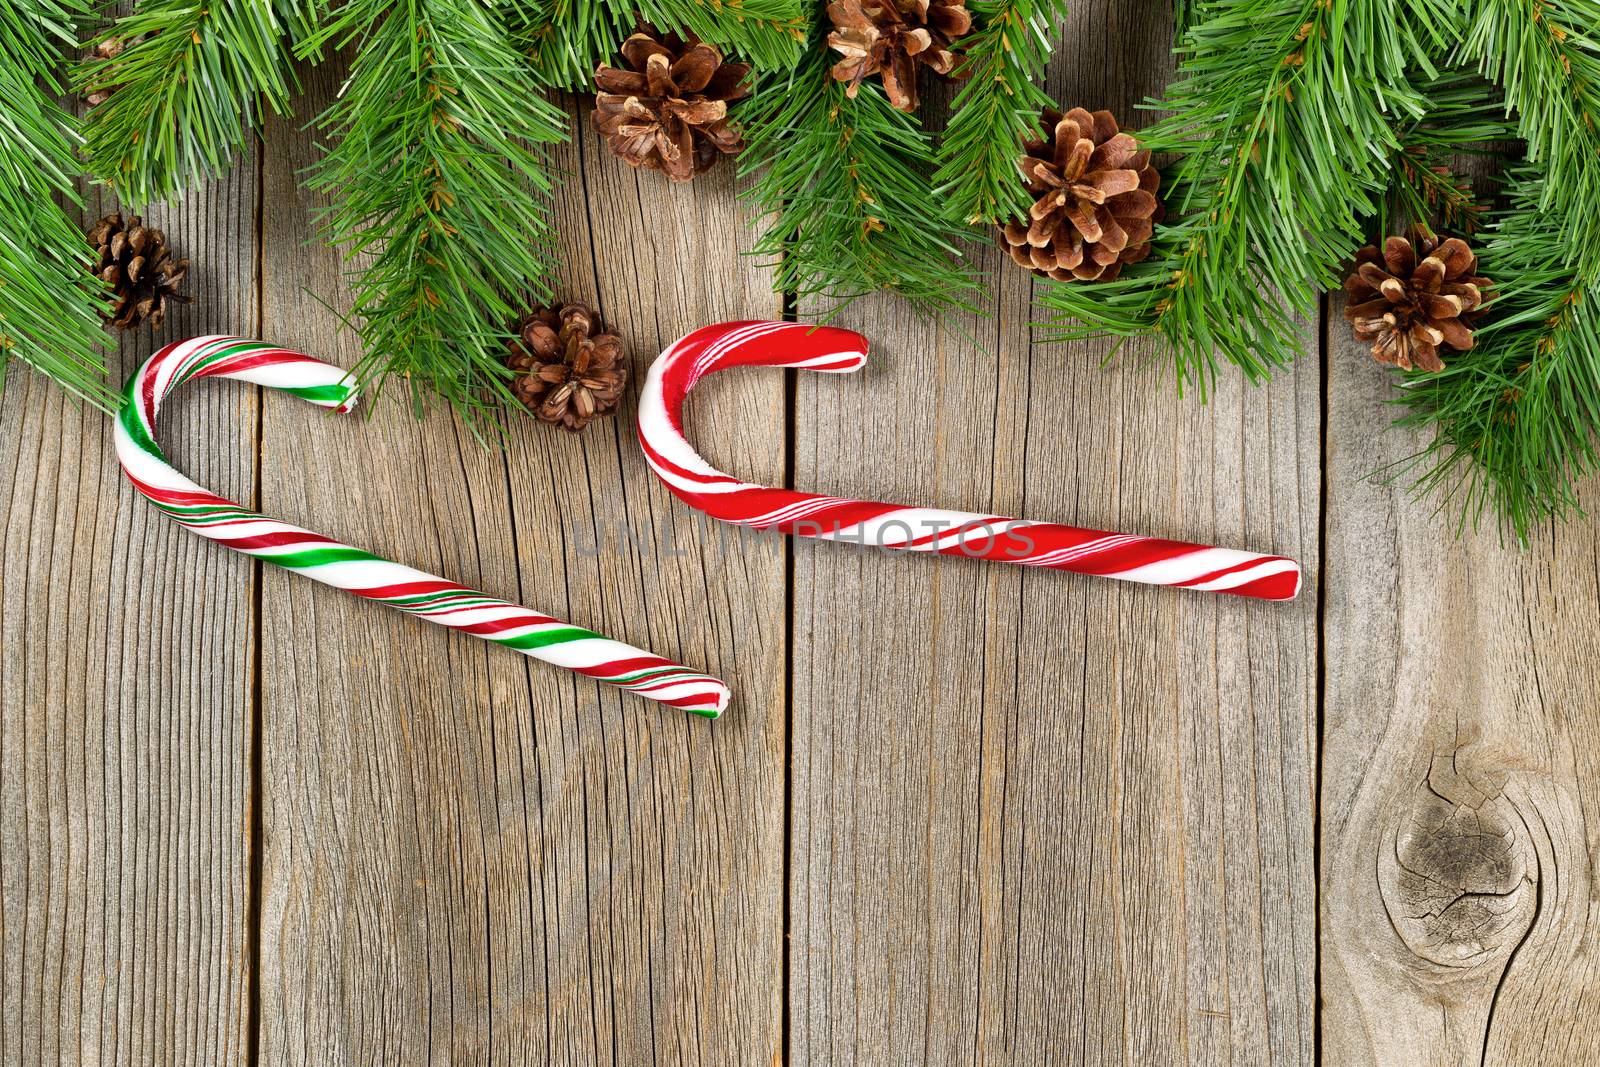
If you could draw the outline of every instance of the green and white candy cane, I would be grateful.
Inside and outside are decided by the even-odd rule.
[[[349,411],[358,399],[343,370],[300,353],[256,341],[224,336],[204,336],[174,343],[156,352],[129,380],[115,432],[116,452],[127,476],[140,493],[183,526],[216,543],[366,599],[382,602],[408,614],[500,644],[541,660],[698,715],[715,717],[726,707],[730,695],[725,683],[675,662],[552,617],[340,543],[332,538],[256,513],[200,487],[170,465],[156,442],[156,417],[162,401],[176,387],[196,377],[232,378],[270,387],[337,411]]]

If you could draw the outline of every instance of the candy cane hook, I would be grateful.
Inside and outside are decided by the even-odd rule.
[[[836,373],[854,371],[865,363],[868,342],[861,334],[839,328],[777,322],[734,322],[703,328],[673,343],[653,364],[642,388],[639,404],[639,434],[648,462],[669,489],[689,505],[723,521],[755,528],[887,548],[953,554],[1140,582],[1273,600],[1291,600],[1299,590],[1300,568],[1293,560],[1278,556],[997,516],[847,499],[746,483],[711,467],[682,436],[681,409],[688,392],[708,373],[734,366],[779,366]]]
[[[115,431],[116,452],[126,474],[137,490],[181,525],[217,543],[367,599],[383,602],[411,615],[515,649],[527,655],[699,715],[715,718],[729,701],[729,689],[718,680],[652,654],[551,617],[339,543],[331,538],[263,516],[203,489],[172,467],[155,441],[155,419],[161,403],[173,389],[191,379],[209,377],[238,379],[281,390],[335,411],[348,412],[358,400],[345,371],[302,354],[234,337],[207,336],[174,343],[159,350],[130,377]]]

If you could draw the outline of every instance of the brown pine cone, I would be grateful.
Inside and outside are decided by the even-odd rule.
[[[673,181],[686,181],[710,168],[721,154],[734,154],[743,147],[742,130],[728,115],[728,105],[750,93],[743,82],[751,67],[744,63],[724,63],[719,49],[690,37],[686,40],[645,27],[626,40],[621,51],[629,69],[600,66],[596,72],[597,95],[593,123],[607,138],[613,152],[632,166],[661,170]]]
[[[107,316],[114,325],[126,331],[148,320],[154,328],[162,325],[168,301],[187,303],[190,298],[176,291],[187,275],[189,259],[174,260],[163,230],[144,227],[141,215],[124,216],[119,212],[102,217],[87,234],[89,242],[96,247],[98,258],[92,271],[111,286],[115,303]]]
[[[958,57],[949,49],[950,42],[969,33],[973,21],[962,0],[836,0],[828,5],[827,13],[835,28],[828,38],[829,46],[844,56],[831,68],[834,79],[848,83],[847,94],[854,99],[864,78],[880,73],[886,95],[893,107],[910,113],[918,106],[917,64],[925,65],[941,75],[950,75]]]
[[[1150,163],[1150,151],[1139,150],[1135,137],[1121,131],[1108,110],[1091,114],[1079,107],[1064,114],[1047,109],[1042,116],[1043,138],[1025,143],[1026,155],[1018,162],[1029,191],[1038,197],[1027,218],[1004,226],[999,244],[1021,265],[1040,275],[1061,280],[1115,280],[1123,266],[1148,257],[1154,224],[1165,216],[1159,197],[1160,174]]]
[[[1482,291],[1490,286],[1489,280],[1475,275],[1478,258],[1461,238],[1441,239],[1423,226],[1413,226],[1405,237],[1388,236],[1382,254],[1371,245],[1357,253],[1357,269],[1343,284],[1348,296],[1345,314],[1359,340],[1370,342],[1375,360],[1407,370],[1414,368],[1432,372],[1444,369],[1440,346],[1463,352],[1474,346],[1472,325],[1487,301]]]
[[[541,420],[575,432],[584,429],[592,419],[615,414],[627,380],[628,368],[619,337],[599,330],[597,313],[583,304],[569,303],[559,308],[541,307],[530,311],[516,327],[517,337],[508,343],[507,366],[520,373],[513,384],[513,392]]]

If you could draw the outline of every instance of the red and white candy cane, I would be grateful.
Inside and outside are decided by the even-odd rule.
[[[117,454],[126,474],[137,490],[184,527],[219,544],[359,596],[381,602],[434,623],[510,647],[525,654],[695,714],[714,718],[728,704],[729,690],[721,681],[668,660],[546,615],[340,543],[328,537],[263,516],[204,489],[170,466],[155,440],[155,420],[162,401],[177,385],[201,377],[233,378],[274,388],[336,411],[350,411],[357,398],[344,370],[292,351],[235,337],[207,336],[170,344],[153,355],[129,380],[115,431]]]
[[[954,554],[1126,580],[1272,600],[1292,600],[1301,584],[1299,564],[1283,557],[1162,539],[973,513],[847,499],[751,484],[716,470],[694,451],[682,434],[681,409],[688,393],[707,373],[738,366],[778,366],[837,373],[857,370],[866,362],[867,340],[858,333],[838,328],[779,322],[732,322],[696,330],[669,347],[650,368],[639,401],[639,435],[649,463],[661,480],[687,504],[723,521],[756,528],[892,549]]]

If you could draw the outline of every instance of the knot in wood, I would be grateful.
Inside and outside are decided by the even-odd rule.
[[[1440,775],[1437,764],[1419,790],[1412,808],[1385,836],[1378,872],[1383,901],[1394,929],[1411,953],[1444,967],[1469,968],[1504,960],[1529,930],[1537,910],[1538,861],[1525,823],[1503,791],[1504,778],[1488,788],[1450,773]]]

